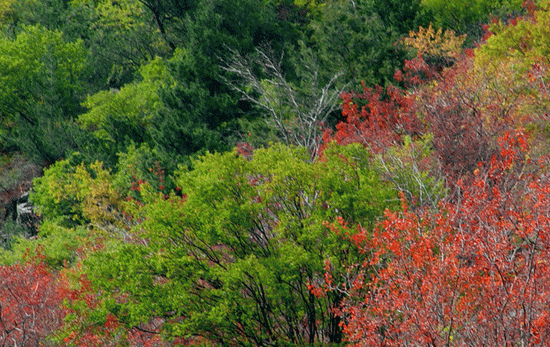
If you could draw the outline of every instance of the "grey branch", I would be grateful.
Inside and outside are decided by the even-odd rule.
[[[320,87],[320,79],[316,67],[311,64],[303,66],[309,74],[307,83],[306,87],[299,88],[287,82],[282,70],[282,56],[278,59],[274,58],[271,49],[265,48],[256,50],[256,55],[252,58],[244,57],[234,50],[230,50],[232,56],[227,60],[223,60],[222,68],[231,75],[235,76],[234,80],[225,79],[229,86],[240,93],[242,98],[249,101],[267,113],[266,121],[279,132],[282,139],[286,144],[306,147],[310,151],[313,161],[318,153],[322,135],[322,127],[331,113],[339,108],[339,97],[344,87],[337,88],[336,84],[342,73],[335,74],[324,86]],[[263,78],[257,75],[254,71],[255,66],[263,74]]]

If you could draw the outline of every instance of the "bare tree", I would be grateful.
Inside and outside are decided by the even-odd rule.
[[[301,81],[302,87],[295,86],[286,80],[281,66],[283,57],[276,59],[272,50],[268,46],[256,49],[254,57],[245,57],[230,48],[231,56],[228,60],[222,58],[223,64],[222,68],[231,75],[233,79],[225,78],[225,80],[232,88],[240,93],[244,99],[249,101],[267,113],[266,121],[269,126],[277,130],[283,141],[288,145],[304,146],[310,151],[312,160],[317,157],[322,136],[322,128],[330,114],[339,108],[338,99],[345,86],[338,88],[337,83],[342,73],[335,74],[323,87],[316,63],[303,63],[302,67],[306,77]]]

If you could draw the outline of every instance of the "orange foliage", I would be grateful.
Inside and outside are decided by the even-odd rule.
[[[37,346],[45,341],[47,336],[53,333],[61,327],[66,311],[60,307],[66,295],[62,286],[58,286],[55,276],[47,269],[43,262],[36,262],[30,261],[25,264],[16,264],[8,266],[0,266],[0,346]]]
[[[370,282],[361,283],[349,292],[341,314],[346,318],[345,330],[351,343],[362,346],[443,345],[494,346],[523,345],[547,345],[550,332],[550,317],[547,297],[550,293],[550,180],[534,170],[537,166],[527,158],[528,143],[522,131],[510,132],[499,138],[501,161],[495,156],[486,164],[480,164],[467,185],[461,180],[462,197],[459,202],[442,204],[439,212],[412,213],[406,210],[400,214],[388,212],[373,236],[357,246],[373,254],[363,265],[365,276],[370,277]]]

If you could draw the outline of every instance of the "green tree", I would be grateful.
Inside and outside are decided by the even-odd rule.
[[[64,0],[14,0],[6,4],[5,9],[0,8],[0,15],[4,12],[5,22],[10,32],[17,33],[22,26],[39,24],[45,28],[62,32],[64,39],[70,42],[81,40],[88,51],[86,66],[87,87],[90,93],[94,93],[107,87],[118,88],[134,79],[134,75],[141,65],[158,56],[165,57],[169,56],[173,50],[159,31],[155,21],[156,17],[145,1],[133,0],[122,1]],[[167,29],[171,37],[181,36],[177,29],[180,17],[175,17],[172,11],[166,14],[174,25]]]
[[[303,48],[312,50],[319,58],[323,73],[326,79],[330,79],[334,74],[340,72],[344,72],[344,81],[351,83],[351,88],[361,90],[361,80],[369,86],[377,84],[383,85],[389,83],[392,79],[396,69],[402,66],[406,53],[396,43],[400,38],[411,30],[416,30],[418,25],[424,22],[421,17],[419,1],[370,1],[360,0],[358,1],[329,1],[321,9],[321,16],[311,20],[309,26],[312,31],[311,37],[307,40]]]
[[[250,161],[234,152],[207,155],[193,163],[194,170],[183,170],[175,176],[182,193],[167,196],[153,192],[147,182],[138,186],[143,199],[139,204],[129,203],[132,220],[139,221],[125,242],[118,241],[109,243],[101,251],[90,254],[84,262],[87,275],[103,294],[103,302],[98,312],[111,313],[129,327],[160,317],[164,319],[163,331],[169,336],[201,336],[221,344],[263,345],[292,343],[339,342],[342,338],[338,317],[333,313],[342,299],[341,292],[317,296],[310,290],[315,283],[322,282],[325,268],[331,268],[334,282],[343,283],[347,273],[344,267],[359,256],[350,249],[349,236],[334,231],[329,225],[337,220],[358,223],[370,229],[387,207],[395,206],[396,195],[390,186],[379,181],[377,174],[370,168],[368,151],[359,146],[329,147],[322,160],[312,163],[306,149],[276,145],[269,149],[256,151]]]
[[[22,149],[29,155],[40,161],[52,162],[64,155],[66,150],[76,146],[74,131],[78,132],[71,121],[81,110],[80,101],[82,91],[81,74],[85,62],[86,52],[81,42],[68,43],[63,40],[61,32],[47,30],[39,26],[27,26],[14,39],[4,34],[0,39],[0,117],[2,121],[1,132],[3,147]]]
[[[145,144],[138,148],[131,145],[126,152],[120,154],[120,158],[115,170],[106,169],[102,163],[89,161],[90,156],[77,153],[48,167],[42,176],[34,180],[30,199],[41,219],[38,238],[28,239],[22,229],[16,229],[16,225],[5,227],[2,234],[4,251],[0,250],[0,264],[9,264],[20,261],[27,255],[39,251],[48,265],[57,268],[70,266],[78,261],[90,251],[107,241],[124,239],[132,222],[124,217],[123,197],[141,198],[140,192],[136,188],[137,182],[146,180],[158,191],[166,191],[175,185],[169,177],[164,177],[156,159],[155,153]]]
[[[469,45],[481,38],[483,33],[482,24],[488,23],[492,17],[506,17],[520,12],[523,1],[519,0],[477,0],[473,1],[459,0],[455,1],[435,0],[422,0],[422,7],[433,16],[434,22],[437,27],[454,30],[459,34],[467,34]]]
[[[514,61],[517,67],[518,75],[530,70],[534,64],[550,64],[550,0],[539,1],[533,12],[522,18],[517,18],[507,23],[500,21],[492,24],[490,28],[493,33],[487,40],[487,44],[478,48],[476,52],[476,63],[481,66],[498,64],[508,61]]]
[[[171,55],[172,50],[158,31],[152,20],[152,15],[147,7],[139,0],[115,1],[99,1],[75,0],[72,4],[71,13],[78,13],[84,11],[87,7],[91,8],[88,15],[91,20],[88,25],[86,42],[90,53],[87,64],[89,70],[89,74],[92,78],[91,83],[99,83],[102,90],[107,86],[111,88],[119,88],[125,84],[134,80],[140,67],[158,56],[167,57]],[[101,80],[96,79],[101,76]]]
[[[175,50],[173,57],[167,63],[168,80],[159,92],[163,105],[162,111],[153,119],[151,128],[152,140],[158,152],[166,156],[166,162],[183,162],[190,155],[197,152],[230,150],[238,138],[239,130],[238,119],[243,118],[250,109],[250,102],[239,101],[240,95],[224,82],[226,73],[220,66],[223,59],[230,54],[230,49],[246,54],[261,43],[270,42],[278,52],[282,51],[284,39],[291,30],[287,22],[277,20],[275,7],[269,2],[257,0],[241,0],[229,2],[221,0],[203,0],[196,6],[196,10],[186,16],[182,46]]]
[[[82,156],[76,155],[69,159],[61,160],[48,168],[43,176],[34,180],[34,190],[30,197],[31,201],[38,207],[38,213],[48,220],[65,227],[72,227],[78,225],[102,225],[114,222],[123,193],[119,188],[112,184],[114,178],[110,171],[103,168],[103,164],[99,162],[88,164],[77,162]]]
[[[158,58],[140,67],[140,81],[127,84],[119,90],[107,90],[88,96],[83,104],[88,111],[78,116],[78,121],[82,128],[92,133],[96,139],[88,145],[97,149],[92,158],[104,161],[109,167],[114,167],[117,161],[117,154],[125,152],[129,145],[134,144],[151,143],[150,130],[155,113],[161,110],[162,104],[158,94],[158,90],[165,80],[165,64],[163,59]]]

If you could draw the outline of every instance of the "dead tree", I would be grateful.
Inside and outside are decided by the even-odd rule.
[[[231,58],[223,60],[223,68],[233,79],[225,78],[231,88],[240,93],[244,99],[252,103],[267,113],[266,121],[268,125],[276,130],[284,142],[288,145],[305,146],[310,152],[313,161],[317,156],[322,138],[322,129],[329,115],[339,108],[339,99],[344,87],[337,88],[337,83],[342,73],[335,74],[323,87],[317,68],[314,63],[306,64],[302,66],[306,72],[307,80],[301,81],[301,88],[288,82],[284,75],[282,68],[282,55],[279,59],[275,58],[272,49],[265,47],[256,49],[254,57],[245,57],[230,48]]]

